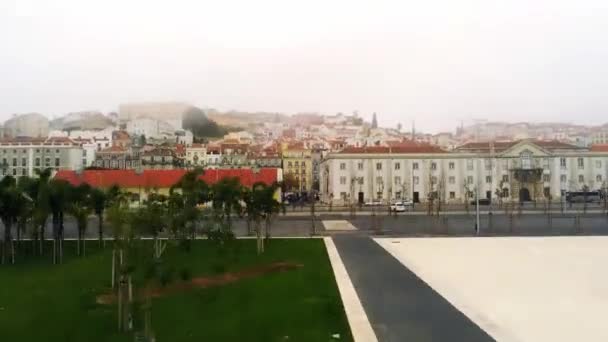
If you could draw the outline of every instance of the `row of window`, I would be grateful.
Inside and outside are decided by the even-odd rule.
[[[293,165],[291,161],[288,161],[288,168],[294,167],[293,166],[294,164],[296,168],[299,167],[304,168],[306,167],[306,163],[307,162],[303,161],[300,163],[299,161],[295,161]]]
[[[474,169],[474,160],[469,158],[466,162],[466,168],[470,171]],[[492,159],[484,159],[485,169],[490,171],[492,168]],[[531,168],[531,163],[528,163],[529,159],[523,158],[521,167],[527,169]],[[579,169],[584,169],[584,158],[577,158],[577,164]],[[566,168],[566,158],[560,158],[560,164],[561,168]],[[412,170],[419,170],[419,162],[412,162]],[[455,162],[448,162],[448,169],[452,170],[455,169]],[[602,160],[596,160],[595,163],[596,168],[602,168]],[[401,170],[401,163],[397,162],[393,164],[395,170]],[[431,162],[430,167],[431,170],[437,170],[437,162]],[[545,158],[543,168],[548,169],[549,167],[549,160]],[[357,162],[357,170],[363,170],[363,162]],[[376,170],[382,170],[383,166],[383,163],[379,162],[376,165]],[[346,170],[346,163],[340,163],[340,170]],[[504,160],[504,168],[508,170],[508,160]]]
[[[401,185],[402,180],[400,176],[394,176],[394,185]],[[474,184],[474,176],[467,176],[466,183],[469,184]],[[448,184],[456,184],[456,179],[453,175],[448,178]],[[436,176],[431,176],[430,179],[431,184],[438,184],[438,180]],[[344,186],[347,182],[347,177],[341,176],[340,179],[340,184]],[[565,183],[567,180],[567,175],[560,175],[560,183]],[[419,184],[420,177],[416,176],[412,177],[413,184]],[[509,182],[509,175],[502,175],[502,182],[507,183]],[[492,176],[485,176],[485,183],[492,184]],[[544,182],[550,182],[550,175],[546,174],[542,176]],[[578,183],[584,183],[585,179],[584,175],[578,175]],[[376,177],[376,184],[383,184],[383,177]],[[600,182],[604,181],[602,175],[596,175],[596,181]],[[361,186],[364,182],[364,179],[362,177],[355,179]]]
[[[21,150],[23,154],[27,153],[28,149],[21,149]],[[13,154],[17,154],[18,152],[18,150],[17,149],[13,149]],[[45,153],[51,153],[51,150],[46,148]],[[3,149],[2,152],[4,154],[8,153],[7,152],[7,149]],[[36,153],[40,153],[41,151],[40,149],[36,149],[35,151]],[[56,148],[55,153],[60,153],[60,150]]]
[[[34,165],[37,167],[41,166],[41,158],[35,158],[34,161]],[[18,164],[18,158],[12,158],[12,166],[17,168]],[[50,168],[51,164],[51,158],[45,158],[45,166]],[[21,166],[23,167],[27,166],[27,158],[22,158],[21,161]],[[56,167],[60,166],[60,158],[55,158],[55,161],[54,166]],[[2,165],[9,165],[6,158],[2,158]]]

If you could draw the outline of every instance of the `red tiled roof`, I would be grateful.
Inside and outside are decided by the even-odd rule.
[[[113,146],[106,148],[99,151],[96,153],[122,153],[126,152],[126,149],[120,146]]]
[[[565,143],[555,140],[530,140],[530,143],[534,144],[545,149],[551,150],[556,149],[580,149],[582,148],[569,144]],[[457,150],[490,150],[490,142],[470,142],[472,143],[467,143],[457,148]],[[493,142],[495,152],[501,152],[506,150],[510,148],[523,141],[524,140],[519,140],[515,141],[511,141]]]
[[[183,169],[178,169],[174,170],[143,170],[140,174],[133,170],[85,170],[80,173],[70,170],[61,170],[56,173],[55,178],[65,180],[74,185],[86,183],[94,187],[107,188],[117,184],[119,187],[134,188],[167,188],[177,183],[187,171]],[[258,182],[262,182],[269,185],[277,181],[278,168],[263,168],[256,172],[251,169],[211,169],[205,170],[204,174],[199,177],[208,184],[213,184],[221,179],[235,177],[239,178],[243,185],[249,187]]]
[[[380,146],[376,146],[356,147],[350,146],[345,148],[337,153],[347,153],[351,154],[362,153],[443,153],[447,152],[438,147],[427,144],[403,144],[403,145],[392,147]]]
[[[593,152],[608,152],[608,144],[595,144],[590,146],[590,151]]]

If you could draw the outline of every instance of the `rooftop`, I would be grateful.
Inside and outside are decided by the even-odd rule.
[[[173,170],[144,170],[139,173],[134,170],[85,170],[80,173],[70,170],[61,170],[56,173],[55,179],[61,179],[67,181],[73,185],[77,185],[86,183],[94,187],[107,188],[115,185],[125,188],[168,188],[175,184],[186,174],[187,170],[181,169]],[[278,173],[276,168],[262,168],[257,172],[251,169],[207,169],[199,178],[209,184],[213,184],[222,179],[236,177],[240,179],[242,185],[249,187],[258,182],[269,185],[277,181],[277,177]]]

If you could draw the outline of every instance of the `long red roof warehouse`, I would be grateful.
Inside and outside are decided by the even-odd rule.
[[[140,174],[134,170],[85,170],[79,173],[72,170],[61,170],[56,173],[55,178],[67,181],[75,186],[83,183],[87,183],[93,187],[106,188],[116,185],[120,187],[131,188],[167,188],[172,186],[178,182],[187,171],[182,169],[174,170],[143,170]],[[209,169],[204,171],[204,174],[199,177],[208,184],[213,184],[222,179],[235,177],[240,179],[242,185],[249,187],[258,182],[270,185],[278,180],[278,169],[274,168],[261,168],[257,173],[250,169]]]

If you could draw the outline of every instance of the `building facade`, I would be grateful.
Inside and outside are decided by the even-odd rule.
[[[340,201],[346,203],[364,202],[372,199],[386,202],[397,199],[411,199],[415,202],[425,202],[431,199],[439,199],[446,203],[462,203],[474,198],[475,192],[482,198],[501,201],[525,202],[547,199],[555,200],[560,199],[569,191],[588,190],[606,190],[608,173],[608,153],[552,141],[523,141],[503,143],[472,143],[463,145],[452,152],[447,152],[430,145],[416,145],[393,148],[381,147],[347,148],[337,153],[330,153],[321,164],[321,194],[324,201]]]
[[[111,169],[136,169],[141,167],[141,163],[139,157],[133,154],[126,148],[118,146],[113,146],[96,152],[94,166],[98,168]]]
[[[292,177],[295,184],[293,185],[291,190],[301,192],[310,192],[312,188],[312,168],[313,170],[311,150],[300,148],[287,148],[282,151],[283,174],[286,180]]]
[[[27,176],[32,177],[36,176],[39,171],[49,168],[53,171],[66,170],[82,170],[84,157],[82,147],[77,143],[68,138],[20,138],[0,141],[0,178],[9,175],[16,177]]]

